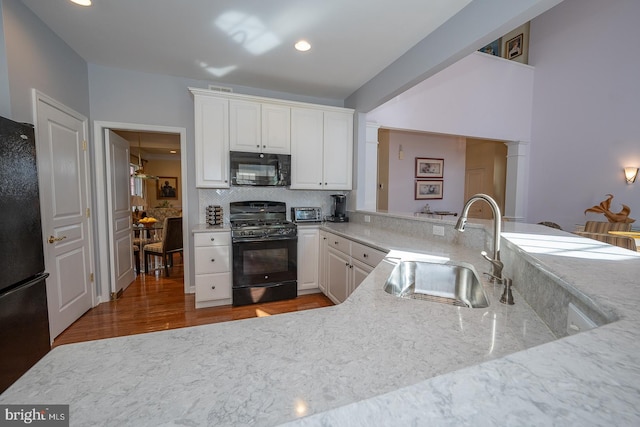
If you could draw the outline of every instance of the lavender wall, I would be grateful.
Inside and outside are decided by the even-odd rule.
[[[389,128],[418,130],[439,133],[509,141],[530,141],[531,111],[533,92],[534,69],[529,66],[482,53],[475,52],[466,57],[367,114],[367,120]]]
[[[464,202],[464,180],[466,140],[462,137],[411,132],[397,131],[391,130],[389,134],[389,212],[408,213],[419,211],[428,203],[432,211],[444,211],[461,212]],[[438,158],[444,158],[443,199],[427,200],[414,200],[415,162],[415,157]],[[401,161],[398,154],[400,145],[402,145],[404,157]]]
[[[531,22],[530,62],[535,68],[529,195],[527,222],[554,221],[567,230],[573,230],[576,224],[583,224],[587,219],[606,220],[601,214],[583,214],[584,210],[604,200],[607,193],[614,194],[612,209],[618,211],[622,202],[631,207],[631,217],[637,218],[636,226],[640,226],[640,180],[630,186],[626,184],[622,170],[624,166],[640,166],[640,50],[637,45],[640,35],[640,2],[636,0],[567,0]]]

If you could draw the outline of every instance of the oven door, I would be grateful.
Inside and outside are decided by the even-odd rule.
[[[297,237],[288,239],[260,241],[236,242],[232,243],[233,253],[233,288],[243,287],[260,286],[297,280]]]

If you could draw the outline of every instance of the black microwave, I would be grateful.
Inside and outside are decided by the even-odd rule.
[[[230,151],[230,160],[231,184],[238,186],[289,186],[291,183],[291,156],[282,154],[257,153]]]

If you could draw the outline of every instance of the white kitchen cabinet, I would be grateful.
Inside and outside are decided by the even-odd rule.
[[[350,256],[332,247],[329,246],[327,256],[327,291],[326,295],[335,303],[338,304],[344,302],[349,295],[350,281],[350,271],[349,267],[350,263]]]
[[[323,243],[320,260],[325,259],[325,288],[323,292],[336,304],[342,302],[355,290],[382,259],[386,256],[385,252],[381,251],[332,233],[325,233]]]
[[[261,116],[261,104],[257,102],[246,101],[242,100],[229,100],[229,127],[230,151],[262,152]]]
[[[353,112],[326,111],[310,108],[291,108],[291,123],[292,189],[323,190],[350,190],[352,186],[353,134]]]
[[[321,110],[306,108],[292,108],[291,113],[291,154],[292,158],[291,171],[291,189],[301,189],[320,190],[324,189],[323,182],[323,118],[324,116]]]
[[[281,154],[291,154],[291,108],[288,106],[263,103],[261,107],[261,122],[263,150],[268,153]]]
[[[199,308],[231,304],[232,292],[231,263],[231,246],[230,233],[226,231],[218,231],[214,232],[208,232],[194,233],[195,296],[196,308]]]
[[[282,105],[240,100],[229,100],[230,138],[230,151],[237,151],[282,154],[290,154],[291,131],[290,126],[290,107]]]
[[[298,294],[300,295],[308,293],[317,292],[318,288],[319,263],[320,259],[319,252],[319,231],[318,227],[308,228],[298,227],[297,258],[297,280]]]
[[[370,266],[352,258],[350,266],[350,271],[349,294],[353,293],[355,290],[366,278],[373,270],[375,267]]]
[[[208,96],[204,96],[194,93],[195,137],[196,181],[196,187],[203,188],[229,188],[229,169],[228,165],[229,151],[229,100]]]
[[[328,259],[327,261],[328,253],[328,243],[327,232],[321,230],[319,233],[319,254],[318,277],[318,287],[322,293],[327,294],[327,283]]]
[[[324,189],[329,190],[352,190],[353,135],[353,113],[324,112],[324,116],[323,175]]]

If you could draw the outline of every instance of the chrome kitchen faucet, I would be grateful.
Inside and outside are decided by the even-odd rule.
[[[504,266],[500,259],[501,218],[500,208],[494,199],[487,195],[479,193],[471,197],[465,204],[461,215],[457,222],[455,229],[460,232],[464,231],[470,206],[475,202],[479,200],[484,200],[489,204],[493,212],[494,229],[493,244],[493,258],[491,258],[487,255],[486,251],[482,251],[481,254],[486,260],[490,262],[492,266],[491,277],[492,282],[498,281],[499,283],[503,283],[502,271]]]

